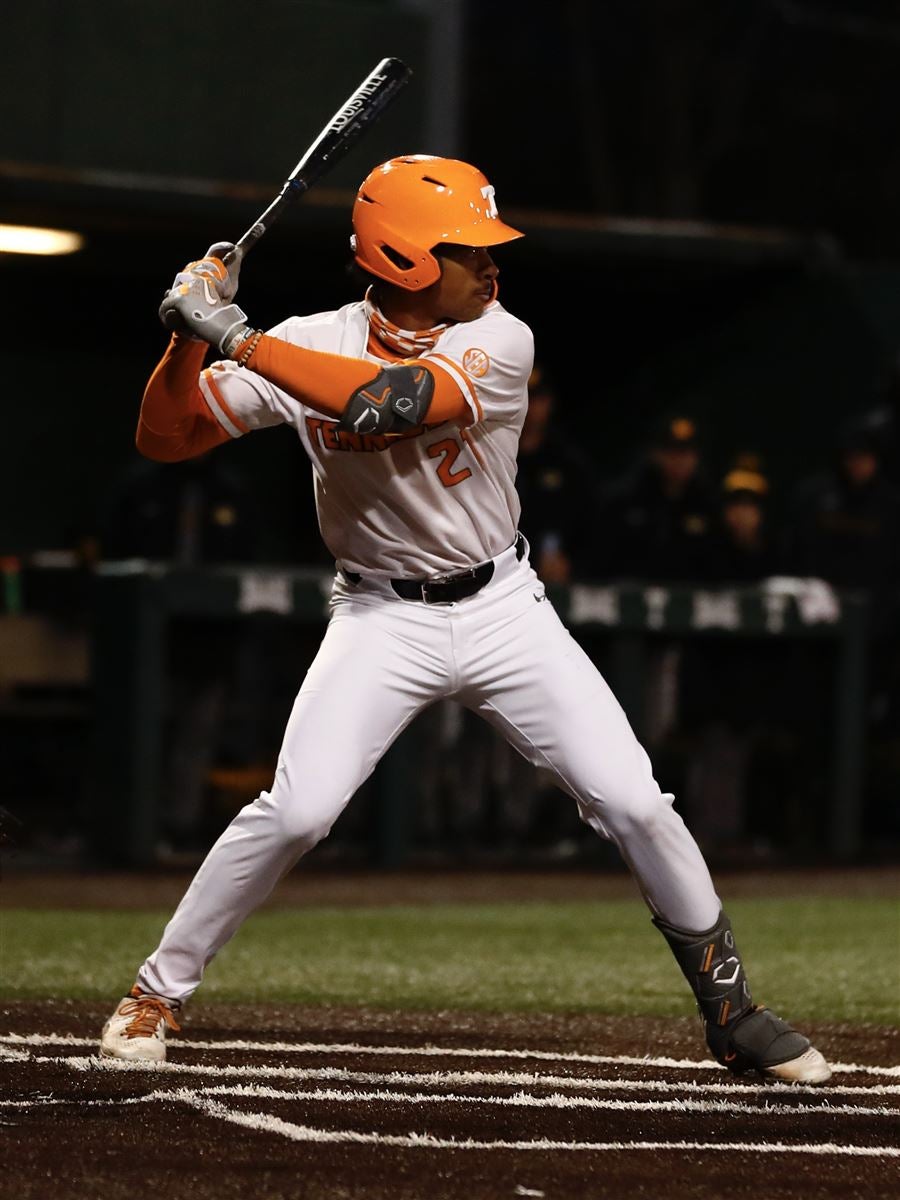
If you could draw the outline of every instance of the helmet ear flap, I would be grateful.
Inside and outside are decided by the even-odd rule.
[[[358,205],[354,213],[354,232],[351,243],[356,262],[368,273],[409,291],[419,291],[436,282],[441,276],[440,264],[429,248],[418,245],[408,236],[398,231],[394,222],[384,220],[385,215],[381,206]]]
[[[385,238],[375,239],[367,249],[367,262],[361,264],[370,270],[377,266],[373,273],[386,280],[408,290],[419,291],[437,282],[441,274],[440,264],[430,250],[418,248],[408,239],[396,234],[391,229]],[[361,261],[358,254],[357,261]]]

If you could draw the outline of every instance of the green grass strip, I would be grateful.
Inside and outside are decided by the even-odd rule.
[[[510,1012],[593,1012],[601,1014],[675,1016],[694,1012],[689,991],[668,950],[640,902],[604,901],[263,910],[252,917],[210,966],[200,994],[206,1001],[329,1004],[412,1010],[461,1009]],[[755,998],[791,1019],[900,1025],[900,913],[893,899],[814,898],[738,900],[728,906]],[[129,987],[140,961],[155,947],[169,913],[7,910],[0,915],[0,997],[111,1000]]]

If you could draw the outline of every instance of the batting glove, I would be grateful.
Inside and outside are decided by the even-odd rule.
[[[171,331],[186,332],[195,338],[210,343],[228,357],[253,331],[247,324],[247,316],[236,304],[223,302],[223,295],[229,284],[229,272],[222,260],[213,256],[190,263],[176,276],[172,286],[166,294],[159,309],[160,318],[164,326]]]
[[[234,244],[229,242],[219,242],[212,245],[206,252],[203,259],[217,258],[223,263],[227,271],[227,279],[216,281],[216,288],[222,300],[229,303],[233,300],[238,289],[239,274],[242,262],[243,251]]]

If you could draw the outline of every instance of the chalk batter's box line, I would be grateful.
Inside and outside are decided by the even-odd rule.
[[[713,1101],[605,1101],[587,1097],[557,1095],[549,1097],[526,1095],[480,1097],[442,1093],[350,1092],[322,1089],[299,1093],[254,1086],[158,1089],[142,1097],[77,1101],[92,1106],[174,1100],[191,1106],[210,1118],[286,1138],[295,1142],[370,1145],[397,1148],[532,1152],[673,1152],[718,1151],[884,1158],[900,1157],[900,1147],[826,1143],[657,1141],[653,1142],[564,1142],[543,1138],[518,1141],[462,1139],[415,1132],[402,1135],[316,1128],[287,1121],[272,1114],[233,1109],[214,1099],[213,1095],[274,1099],[361,1102],[385,1101],[396,1105],[427,1102],[491,1104],[510,1106],[617,1109],[623,1111],[645,1111],[761,1113],[768,1115],[895,1115],[892,1109],[861,1109],[857,1106],[803,1106],[776,1104],[764,1108]],[[422,1075],[396,1072],[381,1076],[328,1069],[238,1067],[179,1064],[131,1064],[95,1058],[32,1055],[10,1047],[5,1056],[7,1062],[27,1060],[37,1064],[50,1064],[84,1072],[140,1070],[147,1074],[268,1075],[318,1077],[373,1078],[404,1085],[422,1080]],[[479,1077],[482,1081],[509,1082],[510,1072],[434,1073],[426,1078],[444,1087],[452,1078]],[[622,1083],[647,1087],[639,1081],[601,1080],[587,1081],[561,1077],[563,1083],[583,1087],[586,1082],[621,1091]],[[838,1089],[859,1095],[896,1093],[900,1088],[874,1086]],[[18,1107],[63,1103],[51,1097],[10,1103]],[[732,1090],[761,1091],[739,1085],[698,1084],[693,1086],[709,1092],[729,1085]],[[533,1084],[545,1084],[554,1076],[523,1076]],[[684,1088],[684,1084],[667,1083],[666,1089]],[[33,1035],[32,1044],[46,1035]],[[658,1086],[665,1081],[648,1081]]]
[[[267,1113],[243,1111],[229,1108],[201,1092],[185,1089],[179,1092],[152,1093],[152,1098],[170,1102],[173,1098],[185,1103],[211,1118],[302,1143],[370,1145],[402,1149],[503,1151],[524,1152],[685,1152],[772,1153],[841,1157],[900,1158],[900,1147],[855,1145],[838,1143],[728,1142],[675,1141],[595,1142],[561,1141],[544,1138],[512,1141],[493,1141],[436,1136],[426,1132],[397,1135],[341,1129],[320,1129],[287,1121]]]
[[[900,1095],[900,1085],[836,1085],[828,1088],[772,1083],[711,1082],[588,1078],[508,1071],[367,1072],[334,1067],[298,1067],[253,1065],[127,1062],[115,1059],[69,1055],[49,1056],[31,1054],[26,1050],[0,1047],[0,1061],[17,1062],[27,1061],[35,1065],[50,1065],[84,1073],[137,1073],[149,1078],[197,1075],[223,1079],[231,1077],[401,1087],[415,1086],[442,1089],[444,1095],[448,1087],[482,1087],[554,1088],[561,1092],[638,1092],[675,1093],[680,1101],[689,1093],[699,1097],[737,1095],[749,1096],[763,1103],[743,1107],[747,1112],[764,1111],[772,1106],[773,1097],[789,1097],[798,1101],[815,1101],[809,1108],[833,1111],[832,1098],[839,1095],[864,1100]],[[798,1104],[792,1111],[806,1111]]]
[[[886,1158],[900,1157],[900,1147],[826,1143],[657,1141],[653,1142],[565,1142],[542,1138],[511,1142],[439,1137],[426,1132],[394,1135],[370,1131],[320,1129],[287,1121],[272,1114],[231,1109],[212,1098],[211,1093],[281,1099],[320,1099],[365,1102],[379,1100],[474,1102],[472,1097],[456,1096],[323,1092],[287,1093],[269,1089],[235,1088],[192,1089],[158,1090],[141,1097],[67,1101],[44,1097],[28,1102],[0,1102],[5,1107],[9,1105],[39,1107],[72,1103],[82,1106],[105,1106],[175,1100],[195,1108],[208,1117],[299,1142],[359,1144],[414,1149],[534,1151],[551,1152],[718,1151]],[[595,1101],[592,1106],[646,1110],[650,1104]],[[473,1098],[475,1103],[517,1104],[523,1101],[522,1097]],[[751,1111],[742,1106],[730,1106],[709,1101],[709,1111]],[[819,1107],[805,1112],[840,1114],[841,1108]],[[798,1110],[791,1106],[775,1106],[767,1112],[779,1110],[796,1117]],[[558,1097],[568,1107],[580,1098]],[[652,1107],[674,1109],[678,1101]],[[532,1098],[540,1106],[547,1107],[547,1098]],[[848,1110],[858,1116],[863,1113],[851,1106]],[[870,1110],[878,1115],[884,1115],[884,1110]],[[682,1103],[678,1111],[686,1111]]]
[[[765,1153],[793,1153],[819,1155],[898,1158],[900,1147],[878,1147],[825,1143],[715,1143],[670,1141],[648,1142],[568,1142],[540,1139],[517,1141],[484,1141],[471,1139],[439,1138],[429,1134],[388,1135],[375,1132],[360,1132],[352,1130],[322,1130],[292,1123],[264,1113],[247,1113],[231,1109],[207,1097],[197,1095],[184,1101],[208,1115],[241,1126],[278,1134],[290,1140],[302,1142],[363,1144],[415,1149],[477,1150],[593,1152],[662,1151],[717,1151]]]
[[[555,1094],[542,1096],[521,1092],[507,1096],[444,1092],[408,1092],[387,1090],[361,1091],[327,1088],[289,1091],[251,1084],[247,1085],[221,1085],[192,1089],[188,1088],[158,1089],[144,1097],[129,1097],[129,1102],[162,1098],[179,1099],[187,1095],[208,1097],[219,1096],[291,1101],[313,1100],[343,1103],[390,1103],[396,1105],[437,1103],[453,1105],[460,1104],[543,1109],[581,1109],[614,1111],[781,1116],[831,1116],[899,1117],[900,1110],[889,1107],[868,1107],[856,1105],[832,1105],[826,1100],[814,1105],[767,1104],[763,1107],[719,1100],[688,1100],[682,1099],[638,1101]],[[0,1108],[24,1108],[51,1105],[80,1104],[82,1100],[47,1097],[30,1100],[0,1100]],[[90,1104],[113,1103],[117,1101],[104,1098],[86,1102]],[[397,1079],[398,1084],[411,1083],[415,1080]]]
[[[722,1071],[721,1065],[713,1060],[694,1060],[663,1057],[610,1056],[511,1048],[480,1047],[474,1048],[427,1046],[376,1046],[353,1043],[277,1042],[254,1042],[243,1040],[200,1041],[180,1038],[176,1044],[181,1049],[218,1051],[235,1050],[252,1053],[357,1054],[388,1056],[487,1058],[501,1058],[595,1065],[620,1065],[685,1070]],[[55,1034],[24,1035],[0,1035],[0,1044],[95,1046],[97,1039]],[[900,1078],[900,1065],[886,1066],[840,1062],[831,1064],[834,1073],[849,1074],[855,1073]]]

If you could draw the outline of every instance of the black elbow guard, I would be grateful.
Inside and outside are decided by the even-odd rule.
[[[418,365],[392,364],[381,369],[377,375],[352,394],[338,422],[338,428],[358,433],[375,434],[403,432],[421,424],[424,420],[431,402],[434,390],[434,378],[430,371]]]

